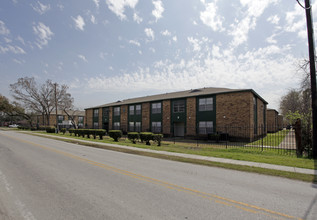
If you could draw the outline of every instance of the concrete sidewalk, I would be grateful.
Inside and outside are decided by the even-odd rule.
[[[317,170],[293,167],[277,165],[262,163],[246,161],[235,160],[231,159],[212,157],[204,156],[188,154],[179,153],[162,151],[158,151],[149,149],[145,149],[127,146],[118,145],[114,144],[106,143],[102,143],[84,140],[78,140],[78,142],[85,143],[95,144],[114,147],[136,151],[147,152],[163,155],[167,155],[180,157],[194,159],[203,160],[207,161],[223,163],[241,165],[253,167],[257,167],[261,168],[277,170],[291,172],[306,174],[317,175]],[[78,139],[74,139],[65,137],[60,137],[37,133],[36,135],[48,137],[52,137],[63,140],[76,140]]]

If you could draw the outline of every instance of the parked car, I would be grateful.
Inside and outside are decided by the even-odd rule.
[[[20,126],[16,124],[12,124],[8,126],[10,127],[8,128],[18,128]]]

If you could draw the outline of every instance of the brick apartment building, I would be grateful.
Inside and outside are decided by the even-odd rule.
[[[203,88],[197,89],[156,95],[134,98],[85,109],[86,128],[100,128],[108,130],[119,129],[124,132],[135,131],[151,131],[157,133],[161,133],[167,136],[189,136],[204,135],[217,132],[222,133],[239,136],[236,132],[233,134],[233,128],[239,128],[247,138],[252,140],[266,132],[266,108],[267,102],[252,89]],[[261,127],[265,129],[258,129]]]
[[[72,127],[71,119],[70,117],[73,117],[79,128],[83,128],[86,123],[85,116],[85,111],[70,111],[67,113],[71,116],[69,117],[64,111],[57,110],[57,118],[56,116],[56,112],[54,111],[50,114],[49,119],[49,123],[46,115],[37,115],[36,118],[37,124],[40,126],[56,126],[56,119],[58,120],[58,124],[60,128],[65,127],[70,128],[68,127]]]
[[[279,126],[278,113],[275,109],[267,109],[267,130],[269,133],[273,133],[278,131],[279,130]]]

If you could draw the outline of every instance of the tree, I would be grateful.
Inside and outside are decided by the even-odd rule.
[[[16,119],[14,120],[17,121],[25,120],[29,123],[30,127],[32,127],[32,123],[34,119],[34,113],[29,113],[25,112],[25,109],[16,102],[10,103],[10,101],[4,96],[0,95],[0,111],[2,116],[2,120],[8,120],[9,117],[11,119],[8,121],[12,121],[12,119]]]
[[[68,85],[61,85],[54,83],[50,80],[47,80],[44,84],[40,85],[37,84],[34,78],[25,77],[23,78],[19,78],[17,82],[13,84],[10,84],[11,91],[15,99],[20,103],[22,103],[25,108],[33,112],[41,113],[44,120],[45,116],[47,124],[50,124],[50,116],[52,112],[56,107],[54,106],[61,106],[62,110],[70,108],[72,106],[73,100],[71,94],[67,93]]]

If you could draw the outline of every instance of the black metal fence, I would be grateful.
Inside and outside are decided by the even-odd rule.
[[[183,145],[187,145],[193,147],[202,148],[206,147],[211,148],[223,148],[228,149],[237,148],[254,151],[273,151],[280,154],[296,155],[297,153],[298,145],[304,143],[298,139],[308,138],[300,132],[296,131],[297,129],[291,127],[287,128],[273,127],[231,127],[227,126],[225,127],[217,127],[213,133],[201,132],[199,134],[183,136],[173,136],[164,138],[165,141],[172,142],[176,144],[180,143]],[[302,147],[304,156],[311,156],[311,144],[307,146],[306,140],[306,145]],[[186,127],[185,130],[188,132],[191,128]]]

